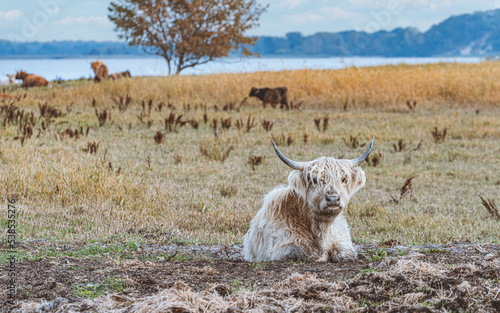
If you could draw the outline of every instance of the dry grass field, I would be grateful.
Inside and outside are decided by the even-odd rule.
[[[473,65],[455,64],[353,68],[336,71],[313,70],[169,77],[141,77],[95,84],[91,81],[54,82],[53,88],[3,90],[17,97],[0,102],[0,192],[4,198],[0,227],[4,236],[8,226],[7,199],[16,199],[18,241],[18,306],[4,307],[4,292],[0,293],[0,311],[32,312],[47,311],[143,312],[147,311],[198,312],[288,311],[359,312],[416,311],[423,312],[478,311],[493,312],[500,306],[499,291],[500,118],[500,61]],[[287,262],[251,263],[230,257],[231,248],[240,251],[242,239],[265,194],[278,184],[286,183],[290,170],[276,156],[269,141],[273,139],[287,156],[303,162],[324,155],[350,159],[360,155],[373,134],[376,147],[363,167],[367,175],[367,184],[352,200],[346,213],[355,243],[361,246],[359,260],[346,264],[323,264]],[[251,86],[288,86],[291,110],[264,107],[255,99],[246,99]],[[0,254],[0,283],[7,284],[7,253]],[[213,255],[180,253],[180,248],[196,251],[200,247],[218,252]],[[474,242],[466,250],[455,242]],[[433,244],[450,244],[449,249],[442,246],[410,247]],[[0,251],[8,251],[7,241],[1,241]],[[386,242],[406,248],[384,248]],[[479,195],[489,202],[489,210],[483,205]]]
[[[458,241],[499,242],[500,224],[483,206],[478,195],[500,203],[500,63],[491,62],[477,65],[447,64],[416,66],[393,66],[325,71],[314,70],[158,78],[139,78],[98,84],[88,81],[57,84],[53,88],[10,91],[21,98],[16,101],[4,101],[0,115],[0,189],[2,194],[17,198],[19,207],[18,228],[23,240],[43,238],[56,243],[81,243],[138,240],[172,239],[205,244],[228,244],[240,242],[265,193],[286,180],[289,170],[274,154],[269,139],[274,139],[285,154],[298,160],[310,160],[323,155],[352,159],[362,153],[370,137],[375,134],[375,149],[369,162],[363,165],[367,175],[367,186],[353,198],[347,213],[355,242],[375,243],[393,239],[408,245]],[[243,100],[252,86],[276,86],[287,85],[293,108],[288,110],[265,108],[255,99]],[[405,193],[401,195],[403,184],[413,177]]]

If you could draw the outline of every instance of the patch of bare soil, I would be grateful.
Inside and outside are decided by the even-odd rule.
[[[500,245],[454,244],[443,246],[381,248],[374,246],[361,247],[358,261],[343,264],[290,262],[251,263],[241,260],[239,247],[213,249],[196,247],[189,260],[169,260],[151,261],[104,259],[53,258],[18,264],[18,304],[12,307],[7,307],[5,290],[1,290],[0,312],[342,312],[346,311],[363,312],[500,312]],[[6,286],[5,266],[0,277],[0,283]],[[179,247],[185,256],[190,247]],[[102,295],[91,292],[98,291],[103,285]]]

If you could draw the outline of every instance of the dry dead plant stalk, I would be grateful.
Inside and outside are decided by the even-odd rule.
[[[182,114],[177,115],[173,112],[170,112],[169,116],[168,117],[164,119],[164,123],[165,129],[168,132],[173,132],[177,133],[179,129],[186,125],[187,121],[183,121],[182,118]]]
[[[42,105],[40,104],[38,105],[40,113],[40,116],[46,118],[57,118],[62,116],[62,111],[52,106],[48,105],[47,101],[46,103]]]
[[[343,105],[343,111],[346,112],[347,112],[349,104],[349,100],[345,100],[344,104]]]
[[[155,143],[157,144],[161,144],[164,140],[165,134],[160,131],[157,131],[154,136],[154,138],[153,138]]]
[[[407,100],[406,104],[411,111],[414,111],[417,105],[417,101],[415,100],[413,101]]]
[[[252,118],[252,117],[250,114],[247,119],[246,128],[245,130],[248,134],[252,128],[255,127],[255,117]]]
[[[13,103],[8,103],[10,104],[5,104],[1,106],[0,107],[0,112],[2,115],[4,119],[2,125],[5,129],[6,125],[14,124],[18,124],[16,122],[18,119],[19,115],[23,115],[24,114],[20,112],[24,110],[20,110],[18,106],[17,106]]]
[[[119,111],[124,112],[126,111],[131,103],[132,99],[130,95],[127,93],[125,96],[121,95],[118,97],[113,97],[112,99]]]
[[[304,100],[297,100],[295,99],[290,102],[289,107],[290,110],[301,110],[302,108],[303,103],[304,105]]]
[[[226,112],[230,112],[234,110],[235,110],[236,106],[236,103],[232,101],[223,106],[222,110]]]
[[[33,128],[31,124],[27,121],[25,121],[24,124],[19,124],[23,126],[20,127],[22,136],[20,136],[14,137],[14,140],[21,139],[21,145],[23,145],[25,141],[26,140],[31,138],[33,134]]]
[[[72,129],[70,127],[65,130],[61,132],[60,133],[60,138],[63,139],[67,137],[71,138],[75,138],[75,140],[81,138],[79,137],[84,135],[83,127]]]
[[[100,112],[96,109],[95,110],[95,115],[97,116],[99,123],[99,127],[100,127],[104,126],[107,122],[111,120],[111,112],[106,109]]]
[[[88,142],[86,146],[87,147],[82,148],[82,151],[89,154],[96,154],[100,145],[100,142],[96,142],[94,141],[92,142]]]
[[[384,155],[380,152],[375,152],[377,153],[372,153],[366,160],[367,164],[370,166],[376,167],[381,163],[383,156]]]
[[[398,204],[408,195],[413,193],[413,187],[412,182],[415,177],[416,176],[409,178],[408,178],[400,189],[399,199],[397,199],[393,196],[391,195],[392,200],[397,204]]]
[[[194,119],[191,119],[186,122],[194,129],[198,130],[199,124],[199,122],[198,121]]]
[[[421,140],[415,148],[409,150],[407,154],[404,156],[404,160],[403,164],[410,164],[411,162],[412,153],[420,149],[423,141]]]
[[[260,156],[250,155],[247,162],[250,166],[251,164],[252,170],[256,171],[255,170],[256,166],[261,165],[265,158],[265,156]]]
[[[393,144],[394,152],[401,152],[405,149],[406,145],[406,144],[403,139],[399,139],[397,143],[398,144]]]
[[[151,98],[146,105],[146,103],[143,99],[141,103],[142,110],[142,114],[149,117],[151,115],[151,111],[153,106],[153,101]]]
[[[210,126],[211,126],[212,129],[215,137],[217,137],[218,134],[217,133],[218,118],[216,117],[214,117]]]
[[[438,127],[435,127],[431,132],[433,138],[435,142],[435,143],[439,143],[444,142],[445,139],[447,134],[447,130],[446,126],[443,130],[439,130]]]
[[[289,146],[294,143],[294,138],[290,135],[286,136],[286,135],[282,133],[281,135],[274,135],[274,133],[271,137],[274,142],[278,145],[284,145]]]
[[[359,139],[358,141],[358,136],[354,136],[350,135],[349,139],[347,140],[344,138],[342,138],[343,141],[346,146],[352,149],[356,149],[360,147],[362,147],[366,145],[366,143],[360,144]]]
[[[481,199],[483,205],[491,215],[494,218],[498,220],[500,220],[500,211],[492,199],[486,199],[486,200],[481,196],[479,194],[479,198]]]
[[[222,118],[221,119],[221,128],[224,130],[230,129],[232,122],[232,118],[230,117],[226,119]]]
[[[274,126],[274,122],[272,122],[268,120],[264,119],[265,120],[262,120],[261,124],[264,130],[268,132],[271,130],[272,130],[273,126]]]

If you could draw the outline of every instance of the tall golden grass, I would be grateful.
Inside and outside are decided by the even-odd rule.
[[[176,104],[205,104],[210,105],[233,101],[238,103],[246,96],[252,86],[287,86],[292,100],[302,100],[317,107],[328,108],[343,106],[347,102],[351,107],[368,108],[396,108],[405,107],[408,100],[417,101],[419,107],[429,107],[446,104],[454,106],[496,106],[500,101],[500,62],[484,62],[479,64],[452,64],[448,63],[425,65],[406,65],[358,68],[353,67],[340,70],[308,70],[273,72],[262,72],[243,74],[221,74],[205,76],[179,76],[159,78],[144,77],[118,83],[109,82],[99,85],[87,84],[78,88],[39,93],[40,99],[58,103],[71,101],[79,105],[87,105],[95,97],[99,103],[111,103],[110,95],[115,96],[129,93],[138,98],[170,100]]]

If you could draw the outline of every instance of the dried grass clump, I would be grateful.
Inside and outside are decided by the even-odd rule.
[[[260,156],[250,155],[247,162],[250,166],[251,164],[252,170],[256,171],[255,170],[256,166],[261,165],[265,158],[265,156]]]
[[[443,143],[446,138],[447,133],[447,129],[446,127],[441,130],[438,129],[438,127],[435,127],[432,131],[431,129],[431,134],[433,138],[436,143]]]
[[[39,106],[40,116],[46,118],[57,118],[62,116],[62,111],[52,106],[48,105],[47,101],[46,103],[42,105],[41,104],[37,105]]]
[[[161,144],[164,140],[165,136],[165,134],[160,131],[157,131],[154,136],[153,138],[155,143],[157,144]]]
[[[325,132],[328,128],[329,117],[325,117],[321,118],[316,118],[314,119],[314,123],[318,131]]]
[[[170,112],[169,116],[168,117],[164,119],[164,123],[165,129],[168,132],[179,132],[177,131],[188,123],[188,122],[182,120],[182,114],[177,115],[173,112]]]
[[[113,97],[112,99],[119,111],[124,112],[127,110],[131,103],[132,99],[132,97],[127,93],[125,96],[121,95],[117,97]],[[160,110],[161,112],[161,107]]]
[[[241,118],[236,121],[236,126],[238,130],[244,129],[246,133],[249,133],[252,128],[255,127],[255,117],[253,117],[250,115],[249,114],[247,118],[246,125]]]
[[[398,140],[397,144],[393,144],[394,153],[395,152],[401,152],[406,148],[406,144],[403,139],[399,139],[401,140]]]
[[[350,135],[349,139],[342,138],[343,141],[346,146],[352,149],[356,149],[360,147],[362,147],[366,145],[366,143],[361,144],[358,138],[360,136],[356,136]]]
[[[412,155],[415,151],[419,150],[422,146],[422,141],[423,143],[422,139],[417,145],[417,146],[409,150],[407,154],[405,154],[404,159],[404,164],[410,164],[412,159]]]
[[[407,100],[406,104],[407,106],[410,110],[410,111],[414,111],[416,109],[417,105],[417,101],[415,100],[413,101]]]
[[[88,135],[89,128],[87,128],[87,132],[86,133],[83,129],[83,127],[73,129],[70,127],[69,127],[63,131],[62,130],[59,134],[59,139],[63,139],[67,137],[72,138],[79,139],[81,136]]]
[[[111,111],[109,111],[106,109],[102,110],[104,111],[98,111],[96,108],[95,111],[95,115],[97,116],[100,128],[101,127],[105,125],[105,124],[111,120]]]
[[[376,152],[376,153],[371,154],[367,159],[366,161],[369,166],[377,167],[381,163],[383,156],[384,155],[380,152]]]
[[[272,122],[268,120],[264,119],[265,120],[262,120],[261,124],[264,130],[268,132],[271,131],[274,125],[274,122]]]
[[[220,146],[216,144],[211,145],[209,144],[200,144],[199,146],[201,155],[213,161],[223,162],[227,160],[229,156],[231,151],[233,150],[233,146],[232,145],[225,149],[225,147]]]
[[[82,148],[82,151],[89,154],[96,154],[100,145],[100,142],[96,142],[94,141],[92,142],[88,142],[86,146],[87,147]]]
[[[286,135],[282,133],[283,134],[278,135],[274,135],[274,134],[271,136],[272,140],[278,145],[282,146],[284,145],[289,146],[293,144],[294,140],[294,138],[290,135]]]
[[[25,112],[22,110],[12,102],[13,103],[5,104],[0,106],[0,114],[2,115],[3,119],[2,125],[4,129],[7,125],[13,124],[14,125],[19,125],[20,121],[23,117]]]

